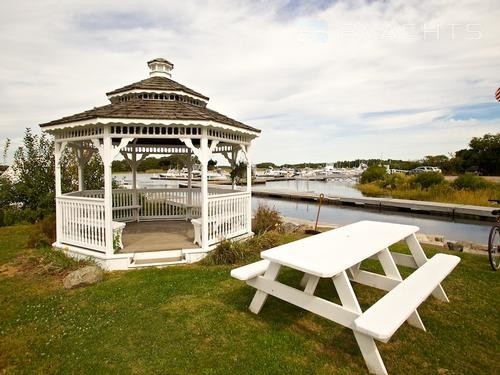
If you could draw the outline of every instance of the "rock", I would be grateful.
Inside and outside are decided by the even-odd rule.
[[[63,279],[63,284],[66,289],[71,289],[96,283],[103,279],[103,271],[99,267],[93,266],[87,266],[70,273]]]
[[[289,222],[284,222],[280,227],[280,231],[284,233],[293,233],[299,230],[300,228],[300,226],[296,224]]]
[[[449,250],[457,251],[461,252],[464,250],[464,246],[462,243],[455,241],[447,241],[447,246]]]
[[[443,246],[445,245],[444,240],[444,235],[428,234],[417,233],[416,236],[418,240],[420,243],[434,245],[439,246]]]

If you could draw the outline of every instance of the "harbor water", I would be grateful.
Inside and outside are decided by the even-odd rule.
[[[453,221],[449,218],[415,214],[406,212],[378,211],[369,209],[328,205],[322,205],[319,222],[330,224],[344,225],[362,220],[369,220],[384,221],[418,226],[422,233],[438,235],[443,235],[446,240],[467,241],[482,244],[487,243],[490,226],[487,222],[459,220]],[[351,180],[333,181],[321,181],[292,180],[288,181],[278,181],[266,182],[265,188],[285,189],[300,192],[307,191],[329,195],[352,197],[361,197],[362,195],[355,187],[355,182]],[[253,197],[252,201],[253,209],[264,203],[277,209],[283,216],[305,220],[316,220],[317,204],[313,202],[297,201],[290,200]],[[137,175],[138,185],[143,188],[164,187],[175,188],[179,186],[179,181],[157,180],[151,180],[152,174],[145,173]],[[118,174],[114,176],[118,182],[131,182],[131,174]]]

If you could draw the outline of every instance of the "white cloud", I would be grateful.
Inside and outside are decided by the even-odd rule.
[[[173,79],[209,96],[211,108],[262,129],[262,137],[255,143],[254,156],[258,161],[273,160],[278,162],[334,160],[367,157],[417,158],[429,153],[446,153],[466,146],[470,137],[500,130],[499,112],[459,127],[451,121],[456,107],[491,102],[500,76],[500,49],[498,45],[500,10],[495,1],[435,1],[333,2],[330,7],[287,6],[286,1],[266,2],[241,1],[179,2],[149,1],[147,5],[129,1],[110,2],[90,1],[57,2],[48,0],[25,2],[4,0],[0,5],[0,41],[2,48],[0,59],[0,139],[20,137],[24,128],[107,103],[104,92],[147,77],[146,60],[163,56],[174,63]],[[430,31],[439,29],[439,37]]]

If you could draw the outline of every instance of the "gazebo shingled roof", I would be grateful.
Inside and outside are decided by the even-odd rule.
[[[45,123],[40,124],[41,128],[100,118],[159,120],[185,120],[212,121],[249,131],[260,133],[260,130],[233,119],[206,107],[206,102],[209,98],[169,78],[170,72],[173,68],[173,64],[164,59],[158,58],[148,62],[151,72],[149,78],[122,87],[106,94],[111,102],[110,104],[68,116]]]
[[[123,118],[146,119],[192,120],[205,120],[214,121],[239,128],[256,132],[260,132],[260,130],[249,126],[205,107],[196,106],[192,104],[178,101],[143,100],[136,98],[126,101],[113,103],[59,119],[39,125],[42,127],[56,125],[97,118]]]
[[[105,94],[109,96],[136,89],[158,90],[162,90],[181,91],[199,97],[206,100],[209,100],[209,98],[200,93],[185,86],[167,77],[163,77],[155,76],[130,84],[107,93]]]

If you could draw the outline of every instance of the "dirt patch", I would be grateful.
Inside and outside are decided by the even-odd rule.
[[[0,275],[7,278],[20,278],[33,281],[43,279],[44,289],[51,290],[60,288],[62,284],[62,280],[65,275],[70,272],[72,267],[67,267],[63,264],[58,263],[57,260],[52,259],[52,255],[46,255],[49,253],[40,252],[40,250],[27,250],[7,263],[0,265]]]
[[[292,328],[299,333],[308,332],[306,333],[314,334],[318,334],[322,331],[322,326],[316,322],[314,321],[308,316],[309,317],[302,318],[297,320],[293,323]]]
[[[14,277],[19,275],[23,273],[23,271],[18,267],[11,264],[4,264],[0,266],[0,273],[2,276],[9,277]]]

